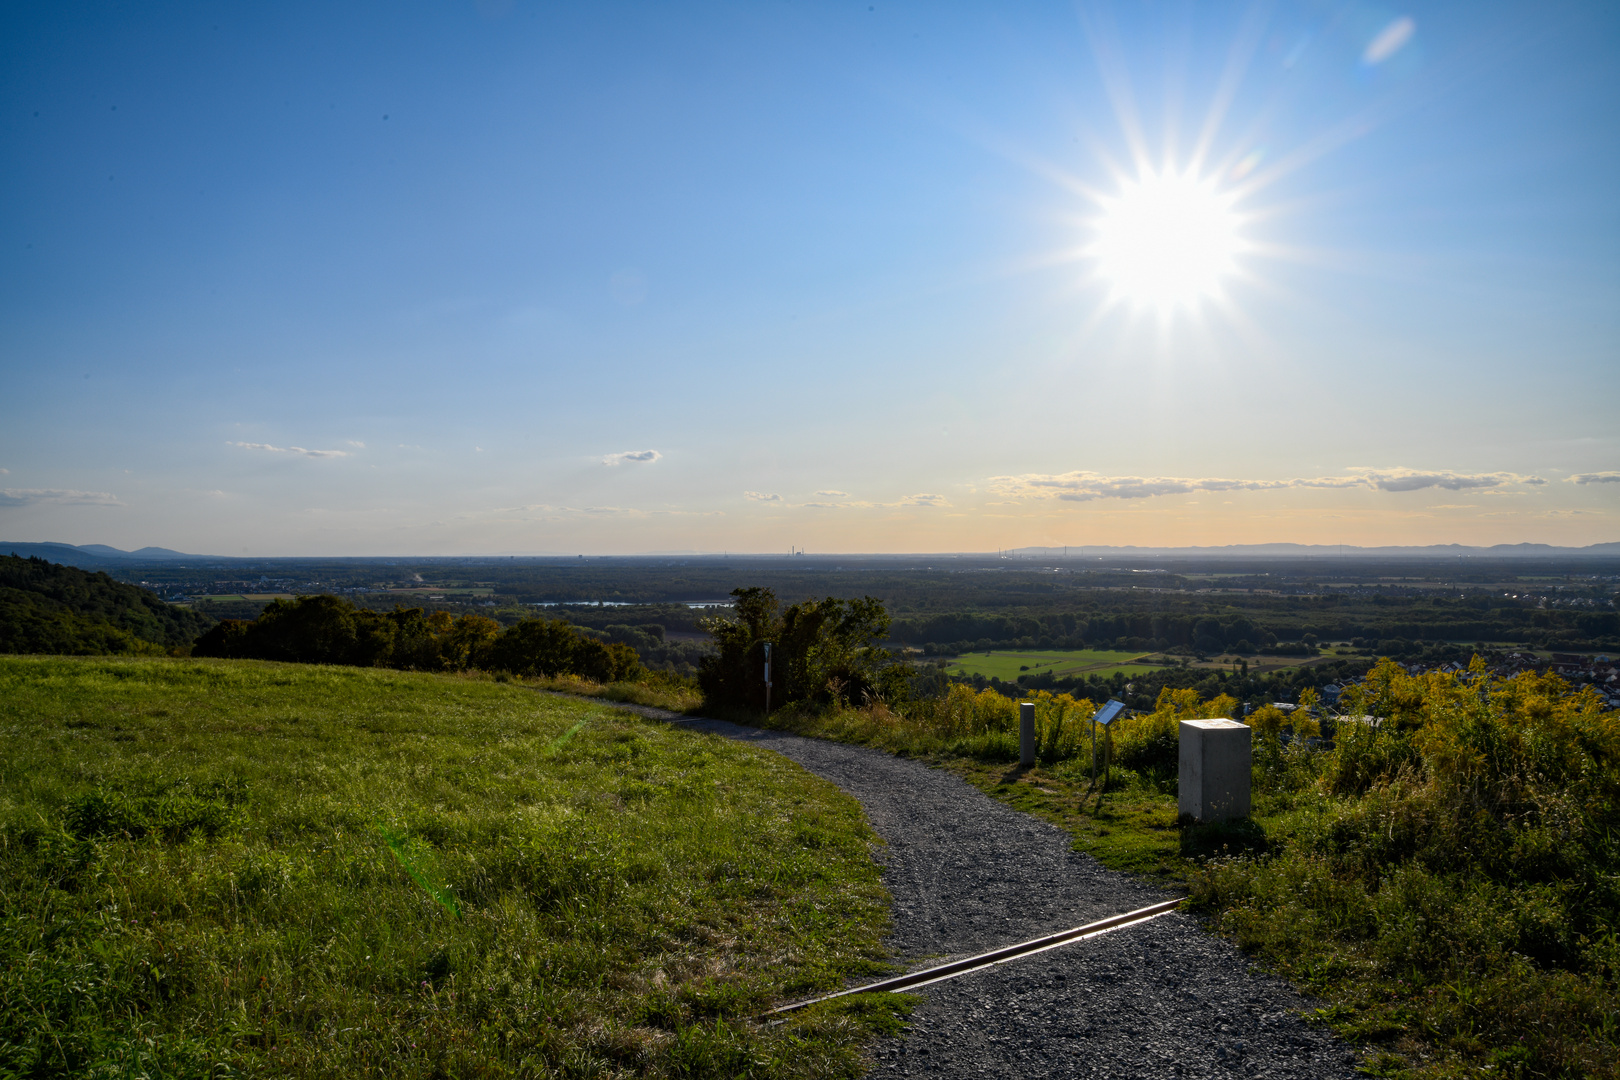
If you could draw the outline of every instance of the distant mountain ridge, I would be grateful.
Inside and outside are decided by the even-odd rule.
[[[1620,558],[1620,542],[1606,542],[1576,548],[1534,543],[1503,544],[1485,547],[1458,544],[1366,547],[1351,545],[1315,545],[1284,543],[1173,547],[1101,545],[1033,546],[1005,550],[1002,554],[1024,557],[1185,558],[1549,558]],[[0,543],[0,555],[36,556],[62,564],[91,570],[185,561],[214,564],[238,561],[238,557],[185,553],[153,545],[129,552],[103,544],[73,545],[56,542],[30,543]],[[994,556],[990,552],[914,553]],[[714,553],[684,553],[691,558],[712,557]],[[480,558],[476,556],[425,556],[421,558]],[[376,558],[407,558],[411,556],[389,555]],[[855,554],[827,552],[819,555]],[[620,558],[656,557],[645,555]],[[264,562],[262,557],[247,561]]]
[[[31,543],[14,543],[0,542],[0,555],[13,554],[23,558],[38,557],[57,563],[85,569],[99,569],[111,566],[184,560],[214,560],[209,556],[192,555],[165,548],[149,546],[135,551],[126,551],[101,544],[77,545],[55,542]]]
[[[89,552],[111,558],[126,559],[146,559],[192,558],[197,557],[162,547],[148,546],[134,551],[128,552],[105,545],[94,544],[77,546],[79,550]]]

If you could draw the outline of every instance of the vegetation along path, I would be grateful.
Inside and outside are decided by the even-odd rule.
[[[878,1044],[872,1076],[1171,1077],[1350,1077],[1356,1075],[1352,1053],[1343,1043],[1299,1017],[1311,1003],[1283,983],[1255,971],[1235,946],[1206,934],[1191,916],[1178,913],[924,988],[905,1036]],[[1164,900],[1166,893],[1076,851],[1063,831],[993,800],[951,774],[879,751],[710,720],[684,720],[683,724],[772,749],[856,796],[887,845],[883,878],[895,905],[891,948],[901,962],[913,968],[985,951]],[[626,705],[648,716],[676,719],[676,714]]]

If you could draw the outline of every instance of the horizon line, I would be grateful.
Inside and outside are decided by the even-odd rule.
[[[581,559],[841,558],[893,558],[986,559],[1034,557],[1068,559],[1099,557],[1172,557],[1179,554],[1209,556],[1254,554],[1352,557],[1385,554],[1444,553],[1531,554],[1620,557],[1620,540],[1576,546],[1530,541],[1482,545],[1456,543],[1359,545],[1351,544],[1309,544],[1287,541],[1216,545],[1034,545],[983,551],[830,551],[702,550],[649,551],[625,553],[578,551],[422,553],[326,554],[250,554],[232,555],[188,552],[152,545],[128,551],[103,544],[75,545],[60,541],[0,541],[0,554],[12,554],[14,548],[61,548],[108,561],[198,559],[229,561],[275,560]]]

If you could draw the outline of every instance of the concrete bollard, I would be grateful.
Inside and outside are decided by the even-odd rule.
[[[1021,702],[1019,706],[1020,718],[1020,766],[1029,767],[1035,765],[1036,755],[1035,706],[1033,702]]]
[[[1250,789],[1252,758],[1251,729],[1231,719],[1182,720],[1179,725],[1179,813],[1201,822],[1216,822],[1247,817],[1250,812]]]

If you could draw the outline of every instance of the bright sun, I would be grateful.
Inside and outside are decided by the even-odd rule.
[[[1139,179],[1124,184],[1116,197],[1100,199],[1103,211],[1089,254],[1096,259],[1102,277],[1112,285],[1116,297],[1137,305],[1155,307],[1165,312],[1178,307],[1194,308],[1201,300],[1218,298],[1222,281],[1236,269],[1235,259],[1243,246],[1231,197],[1218,192],[1213,183],[1190,173],[1144,172]]]

